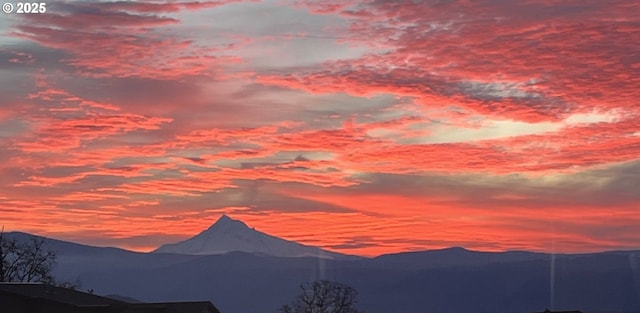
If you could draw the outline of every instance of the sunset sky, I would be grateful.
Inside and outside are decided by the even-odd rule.
[[[268,234],[345,253],[372,256],[385,253],[459,246],[486,251],[518,250],[576,252],[640,248],[640,1],[465,0],[399,1],[259,1],[225,0],[196,2],[156,1],[48,1],[46,14],[0,14],[0,223],[6,231],[22,231],[89,244],[145,251],[195,235],[226,214]]]

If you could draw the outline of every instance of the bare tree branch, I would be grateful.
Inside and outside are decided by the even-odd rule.
[[[35,237],[27,242],[20,242],[14,238],[7,238],[2,230],[0,233],[0,281],[5,282],[37,282],[54,283],[52,272],[56,257],[54,252],[46,248],[46,239],[42,237]]]
[[[359,311],[353,307],[356,302],[357,291],[350,286],[335,282],[322,280],[300,285],[302,291],[300,295],[296,297],[290,305],[284,305],[280,308],[282,313],[358,313]]]

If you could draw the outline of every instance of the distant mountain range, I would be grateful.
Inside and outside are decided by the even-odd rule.
[[[316,247],[304,245],[295,242],[282,239],[256,230],[248,227],[244,222],[223,215],[219,220],[206,230],[191,238],[177,243],[163,245],[154,251],[154,253],[167,253],[197,255],[213,255],[224,254],[230,252],[245,252],[260,255],[284,257],[313,257],[331,259],[346,259],[355,257],[329,251]]]
[[[557,310],[580,310],[586,313],[613,312],[640,312],[640,251],[617,251],[587,254],[561,254],[555,255],[518,251],[497,253],[472,251],[461,248],[390,254],[372,258],[351,257],[280,239],[251,229],[241,222],[223,216],[219,221],[197,236],[179,243],[164,246],[151,253],[139,253],[116,248],[94,247],[52,239],[48,240],[49,247],[57,253],[56,278],[67,281],[80,281],[82,289],[93,289],[96,294],[124,296],[146,302],[211,300],[223,313],[276,313],[280,306],[291,301],[298,292],[300,283],[321,279],[335,280],[353,286],[359,293],[358,307],[367,313],[416,313],[421,312],[458,313],[479,313],[540,312],[547,308]],[[4,235],[25,241],[33,235],[15,232]]]

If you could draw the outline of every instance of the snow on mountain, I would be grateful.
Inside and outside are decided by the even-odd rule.
[[[171,244],[166,244],[153,251],[155,253],[166,253],[200,255],[214,255],[237,251],[255,254],[282,257],[313,257],[329,259],[338,259],[351,258],[351,256],[328,251],[317,247],[309,246],[286,240],[261,232],[249,227],[243,222],[223,215],[219,220],[206,230],[191,238],[183,241]]]

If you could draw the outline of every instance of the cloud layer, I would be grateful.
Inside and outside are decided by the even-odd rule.
[[[129,2],[55,1],[44,15],[12,15],[0,25],[3,35],[0,40],[0,222],[8,230],[28,231],[88,243],[119,246],[145,251],[166,242],[186,238],[211,225],[223,212],[274,235],[343,252],[363,255],[457,246],[486,250],[518,249],[567,252],[638,248],[640,169],[640,43],[639,5],[631,1],[369,1],[265,1]]]

